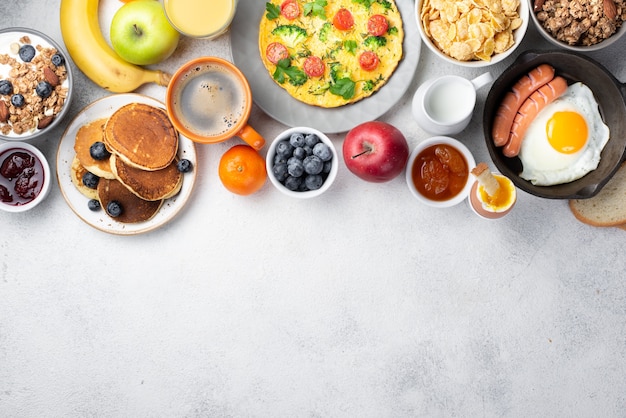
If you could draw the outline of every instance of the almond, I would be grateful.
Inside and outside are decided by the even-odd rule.
[[[43,74],[46,81],[53,87],[55,87],[59,85],[59,79],[58,77],[52,69],[48,67],[44,67],[43,70]]]
[[[51,122],[53,121],[54,117],[53,115],[48,115],[50,116],[45,116],[41,119],[39,121],[37,125],[38,130],[39,129],[43,129],[50,125]]]
[[[0,101],[0,122],[7,122],[9,117],[9,108],[5,101]]]
[[[612,21],[616,19],[617,13],[616,6],[613,0],[604,0],[603,3],[603,9],[604,13],[608,19]]]

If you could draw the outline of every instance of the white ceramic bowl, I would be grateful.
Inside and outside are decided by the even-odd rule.
[[[0,144],[0,165],[3,165],[6,159],[10,157],[14,152],[25,152],[33,156],[39,161],[35,163],[35,173],[34,178],[38,179],[39,184],[41,188],[34,198],[23,204],[16,204],[18,198],[14,189],[15,180],[8,179],[0,174],[0,185],[4,186],[13,197],[13,202],[3,202],[0,198],[0,209],[9,212],[23,212],[32,209],[44,200],[48,194],[51,186],[52,176],[49,164],[46,158],[38,148],[28,143],[14,141]]]
[[[17,134],[12,131],[7,134],[3,134],[0,130],[0,139],[8,141],[19,141],[30,140],[44,135],[57,127],[69,112],[71,102],[73,95],[73,82],[72,67],[69,54],[60,48],[59,44],[46,35],[38,31],[32,29],[19,27],[11,27],[13,28],[0,29],[0,53],[9,55],[10,57],[15,58],[20,62],[19,55],[11,51],[11,44],[20,44],[20,39],[24,36],[29,36],[32,46],[40,45],[44,47],[53,47],[65,60],[64,66],[66,71],[66,80],[62,85],[68,88],[67,93],[60,111],[54,117],[51,123],[44,128],[40,129],[35,127],[27,132]],[[8,65],[0,66],[0,80],[8,79],[8,71],[12,68]],[[0,96],[0,100],[10,103],[10,96]],[[43,81],[43,70],[39,70],[37,80]],[[45,114],[52,113],[49,108]],[[39,50],[36,56],[40,54]]]
[[[468,196],[474,180],[471,175],[470,170],[475,167],[475,159],[467,147],[462,143],[454,138],[443,136],[436,136],[427,139],[418,144],[410,154],[405,172],[407,185],[413,196],[423,203],[429,206],[440,208],[452,207],[465,200]],[[446,200],[433,200],[425,196],[418,191],[413,180],[413,167],[420,153],[425,149],[438,144],[443,144],[451,146],[460,152],[464,158],[467,165],[467,179],[464,186],[461,191],[454,196]]]
[[[620,39],[626,32],[626,23],[621,25],[621,27],[610,37],[596,44],[587,46],[582,46],[571,45],[565,42],[558,40],[544,28],[533,10],[534,0],[524,0],[529,3],[530,16],[539,33],[551,44],[564,49],[572,51],[585,53],[599,50],[611,45]]]
[[[337,152],[331,140],[325,134],[318,130],[308,127],[293,127],[280,133],[271,143],[266,156],[266,166],[269,178],[271,182],[278,190],[286,195],[297,198],[312,198],[320,195],[330,188],[336,177],[338,171],[339,161]],[[327,175],[321,187],[315,190],[299,191],[292,191],[279,181],[273,171],[277,145],[283,140],[288,140],[293,133],[314,134],[318,136],[322,142],[329,146],[332,152],[332,163],[330,171]]]
[[[455,59],[441,51],[426,34],[420,17],[423,0],[416,0],[415,5],[414,16],[417,22],[418,30],[421,38],[425,45],[437,56],[443,60],[460,66],[473,68],[484,67],[498,63],[502,61],[512,54],[521,43],[527,31],[529,18],[529,0],[521,0],[518,11],[519,15],[522,19],[522,25],[513,32],[514,40],[514,45],[507,50],[501,53],[494,54],[489,61],[478,60],[474,61],[462,61]]]

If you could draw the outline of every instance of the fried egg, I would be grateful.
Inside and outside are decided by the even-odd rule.
[[[600,161],[600,155],[609,138],[609,128],[603,121],[596,101],[591,90],[585,85],[579,82],[569,86],[566,92],[543,109],[531,123],[522,142],[519,157],[523,165],[523,170],[520,176],[535,185],[546,186],[567,183],[582,177],[591,171],[596,169]]]

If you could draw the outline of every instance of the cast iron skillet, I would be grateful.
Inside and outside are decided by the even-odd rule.
[[[493,84],[485,102],[483,118],[484,135],[489,153],[498,170],[504,175],[510,178],[519,189],[539,197],[557,199],[580,199],[589,198],[597,194],[613,175],[623,160],[626,147],[626,85],[622,84],[603,66],[590,58],[572,52],[558,51],[527,51],[519,56],[516,60]],[[599,109],[604,121],[610,129],[610,138],[601,154],[601,159],[598,168],[577,180],[565,184],[550,186],[536,186],[518,176],[522,169],[520,158],[508,158],[503,155],[501,148],[494,146],[491,133],[491,126],[498,107],[505,94],[520,77],[542,63],[552,64],[557,74],[567,79],[569,84],[580,81],[591,89],[599,105]]]

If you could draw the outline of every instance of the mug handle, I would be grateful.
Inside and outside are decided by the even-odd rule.
[[[265,141],[263,137],[253,128],[250,125],[246,124],[236,135],[257,151],[261,149],[265,145]]]
[[[493,75],[489,72],[487,72],[471,80],[471,82],[476,90],[477,90],[489,83],[493,80]]]

